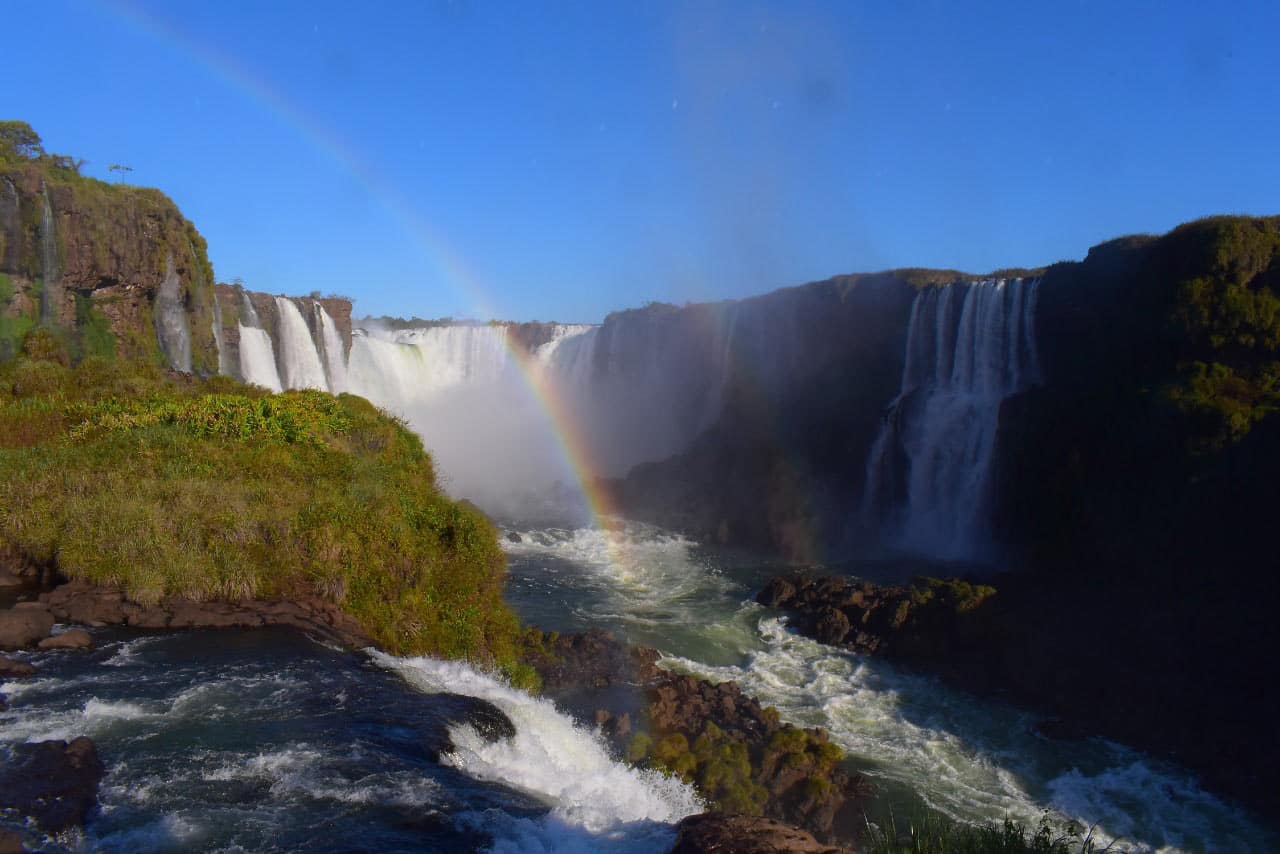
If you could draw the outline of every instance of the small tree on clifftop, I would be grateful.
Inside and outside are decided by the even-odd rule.
[[[25,122],[14,120],[0,121],[0,156],[18,156],[29,160],[43,155],[42,141],[39,135]]]

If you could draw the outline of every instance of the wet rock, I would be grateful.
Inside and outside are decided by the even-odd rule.
[[[851,854],[850,849],[831,847],[821,843],[810,833],[770,818],[712,813],[706,813],[687,817],[677,824],[677,837],[670,854],[773,854]]]
[[[597,726],[604,735],[616,744],[622,744],[632,732],[631,714],[627,712],[616,714],[606,709],[597,709],[595,713],[595,721]]]
[[[6,830],[0,830],[0,854],[22,854],[27,850],[23,844],[23,837],[18,833]]]
[[[4,656],[0,656],[0,676],[18,678],[31,676],[36,674],[37,669],[28,663],[14,660]]]
[[[20,586],[24,584],[23,580],[16,575],[5,570],[0,570],[0,587],[7,587]]]
[[[99,784],[105,770],[92,741],[84,736],[70,741],[49,741],[19,745],[14,748],[12,761],[0,770],[0,808],[7,808],[32,819],[45,831],[55,834],[74,825],[82,824],[90,810],[95,806]]]
[[[60,634],[51,636],[39,642],[38,647],[43,650],[60,649],[88,649],[92,647],[92,639],[88,632],[79,628],[72,628]]]
[[[587,632],[562,635],[550,635],[544,652],[530,656],[529,662],[542,676],[544,691],[553,696],[584,689],[601,689],[638,680],[649,662],[657,660],[656,651],[633,648],[620,641],[610,631],[592,630]]]
[[[851,627],[849,619],[844,612],[836,608],[827,606],[820,611],[815,624],[815,637],[819,642],[832,645],[837,645],[843,642]]]
[[[796,596],[796,587],[791,581],[782,577],[775,577],[770,580],[757,596],[758,602],[769,607],[780,607],[791,601]]]
[[[41,608],[16,608],[0,612],[0,649],[15,649],[28,646],[48,636],[54,624],[53,614]]]
[[[166,597],[157,603],[140,603],[129,600],[119,589],[98,586],[73,580],[41,596],[43,604],[36,606],[48,609],[59,620],[95,626],[124,624],[141,629],[233,628],[280,625],[293,627],[347,647],[360,648],[373,644],[355,620],[332,603],[313,596],[304,596],[291,600],[257,600],[198,602],[175,596]]]
[[[439,726],[425,735],[424,744],[428,754],[434,762],[457,749],[448,731],[453,727],[467,724],[488,744],[516,736],[516,728],[507,715],[494,704],[481,698],[457,694],[443,693],[433,695],[432,702],[440,717]]]
[[[512,531],[507,533],[506,538],[509,542],[514,543],[522,543],[523,539],[519,533]]]

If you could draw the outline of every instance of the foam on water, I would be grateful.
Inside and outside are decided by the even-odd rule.
[[[1032,733],[1030,717],[1013,709],[980,702],[949,691],[928,678],[899,673],[879,661],[840,652],[789,632],[780,618],[759,620],[762,648],[750,654],[743,666],[712,667],[691,659],[674,657],[663,660],[667,667],[718,681],[734,680],[749,694],[778,709],[783,719],[797,725],[826,727],[834,741],[856,758],[863,774],[913,789],[931,807],[962,821],[1000,821],[1009,816],[1034,826],[1046,807],[1085,825],[1096,823],[1094,838],[1104,843],[1116,839],[1138,851],[1224,850],[1257,850],[1267,844],[1265,835],[1241,813],[1199,789],[1192,780],[1133,751],[1096,739],[1059,748]]]
[[[704,809],[691,787],[655,772],[630,768],[614,760],[595,734],[576,723],[547,700],[532,697],[458,662],[446,662],[424,657],[399,658],[371,650],[374,662],[399,674],[417,688],[427,693],[452,692],[482,698],[498,706],[517,728],[514,738],[487,743],[468,725],[455,726],[450,732],[457,751],[442,760],[478,779],[502,782],[531,794],[552,805],[551,815],[538,821],[516,820],[505,814],[493,814],[483,821],[486,831],[507,837],[497,850],[526,850],[518,840],[530,835],[540,840],[544,850],[571,850],[580,842],[593,841],[597,851],[605,843],[623,850],[651,850],[655,835],[663,837],[662,827]]]

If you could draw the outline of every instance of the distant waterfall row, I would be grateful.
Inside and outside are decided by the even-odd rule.
[[[866,519],[905,549],[947,558],[976,558],[984,545],[982,533],[990,511],[990,482],[1002,400],[1041,381],[1034,322],[1038,280],[987,280],[925,289],[916,297],[911,312],[900,393],[891,405],[869,455],[863,512]]]
[[[348,354],[335,323],[319,301],[255,297],[240,293],[239,374],[244,380],[274,390],[309,388],[354,392],[408,421],[424,438],[454,492],[475,498],[537,488],[578,477],[571,467],[583,467],[600,476],[620,475],[639,462],[663,459],[683,450],[719,416],[728,370],[728,350],[637,313],[603,325],[446,323],[394,328],[371,321],[355,326]]]

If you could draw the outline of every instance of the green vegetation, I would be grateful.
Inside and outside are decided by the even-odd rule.
[[[934,577],[919,577],[912,581],[910,602],[914,606],[921,606],[934,601],[945,603],[956,613],[963,613],[971,611],[987,599],[997,593],[997,589],[989,585],[973,584],[957,578],[941,579]]]
[[[304,391],[275,395],[225,379],[176,379],[153,366],[89,356],[73,368],[64,343],[48,329],[28,334],[22,357],[0,367],[0,549],[73,578],[119,587],[139,603],[177,594],[199,600],[315,596],[340,604],[378,644],[392,652],[457,657],[504,669],[520,685],[535,679],[515,660],[523,642],[518,621],[501,600],[505,562],[492,527],[475,507],[448,499],[437,487],[431,462],[419,439],[402,424],[356,396]]]
[[[749,749],[745,743],[730,736],[709,720],[691,747],[684,733],[672,733],[654,743],[650,736],[641,732],[631,740],[626,751],[627,759],[634,763],[644,762],[696,786],[700,793],[717,809],[726,812],[760,816],[769,797],[767,789],[755,782]]]
[[[930,812],[910,822],[906,828],[899,828],[896,820],[891,814],[882,827],[868,823],[866,835],[859,850],[874,854],[1099,854],[1106,851],[1123,852],[1127,849],[1113,845],[1101,846],[1092,839],[1092,835],[1075,823],[1060,825],[1049,818],[1047,811],[1034,830],[1007,818],[1000,824],[971,825],[953,821],[935,812]]]
[[[1176,285],[1169,326],[1181,356],[1176,377],[1164,387],[1164,395],[1189,421],[1192,448],[1198,452],[1217,451],[1240,440],[1280,405],[1280,218],[1255,219],[1221,217],[1185,225],[1169,236],[1180,238],[1187,268]]]
[[[155,189],[102,181],[80,174],[83,161],[45,152],[39,136],[23,121],[0,121],[0,173],[18,190],[21,228],[0,232],[0,254],[15,290],[38,304],[43,287],[42,222],[46,197],[54,215],[57,268],[66,274],[69,261],[78,273],[79,288],[109,287],[121,284],[157,287],[171,264],[181,281],[191,337],[192,371],[207,376],[218,372],[217,345],[213,335],[214,275],[204,239],[165,194]],[[73,348],[78,354],[104,356],[114,350],[123,357],[164,360],[151,321],[150,306],[131,306],[124,315],[116,316],[115,340],[109,342],[103,333],[113,325],[100,311],[83,311],[77,303]],[[11,358],[26,329],[0,321],[0,359]],[[97,276],[99,284],[84,284],[87,276]],[[103,295],[95,293],[89,307],[96,306]]]

